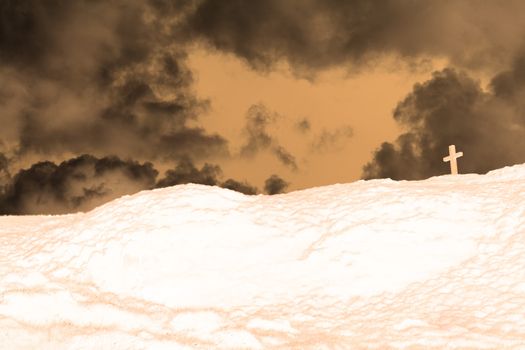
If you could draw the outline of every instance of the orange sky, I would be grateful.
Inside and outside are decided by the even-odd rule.
[[[268,74],[256,73],[235,56],[195,49],[189,56],[189,65],[195,76],[195,88],[199,97],[211,99],[211,111],[199,120],[199,124],[211,132],[216,132],[228,139],[232,153],[237,153],[243,142],[241,133],[246,112],[251,105],[261,103],[281,116],[277,128],[270,131],[281,144],[296,157],[299,169],[295,172],[287,168],[268,152],[259,154],[252,160],[235,158],[220,163],[225,175],[245,180],[261,188],[266,178],[275,173],[291,183],[287,191],[329,184],[351,182],[359,179],[362,166],[372,159],[372,153],[383,141],[393,141],[402,131],[392,118],[392,110],[411,90],[415,83],[428,80],[432,71],[443,68],[446,62],[435,60],[416,71],[394,66],[393,62],[356,74],[346,74],[343,69],[324,71],[314,82],[294,77],[285,67]],[[309,146],[323,129],[334,131],[345,126],[352,126],[353,137],[343,140],[333,147],[323,152],[312,152]],[[311,121],[311,130],[309,134],[302,134],[294,130],[294,124],[303,117]]]

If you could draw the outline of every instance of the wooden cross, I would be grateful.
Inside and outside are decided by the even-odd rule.
[[[458,174],[457,163],[456,159],[462,156],[463,156],[463,152],[460,152],[456,153],[455,145],[450,145],[449,148],[449,156],[443,158],[444,163],[445,162],[450,161],[451,174],[456,175],[454,174]]]

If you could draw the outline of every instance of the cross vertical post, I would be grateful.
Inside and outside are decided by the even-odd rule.
[[[449,148],[449,156],[443,158],[444,163],[445,162],[450,161],[451,174],[456,175],[458,174],[457,162],[457,158],[463,156],[463,152],[460,152],[456,153],[456,150],[455,145],[450,145]]]

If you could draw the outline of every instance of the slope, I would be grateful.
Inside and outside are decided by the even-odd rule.
[[[0,349],[284,349],[434,349],[453,348],[470,349],[500,348],[519,349],[525,342],[525,165],[516,165],[481,175],[440,176],[423,181],[376,180],[334,185],[273,196],[247,196],[225,189],[191,184],[143,192],[116,200],[87,213],[62,216],[0,217]]]

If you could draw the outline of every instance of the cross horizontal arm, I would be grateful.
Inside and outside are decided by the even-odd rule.
[[[443,160],[444,162],[448,162],[449,161],[453,158],[458,158],[462,156],[463,156],[463,152],[458,152],[454,154],[455,155],[444,157]]]

